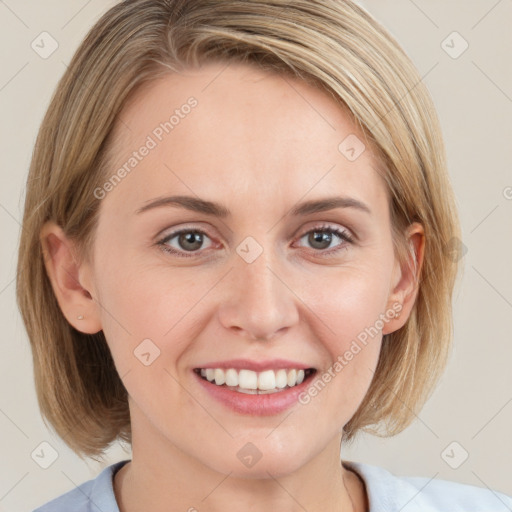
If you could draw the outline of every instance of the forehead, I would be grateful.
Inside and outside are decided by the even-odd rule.
[[[343,109],[325,92],[295,78],[261,70],[245,64],[217,63],[169,75],[141,87],[121,112],[115,131],[114,145],[115,165],[111,172],[124,165],[129,173],[110,195],[114,202],[122,192],[124,203],[141,202],[168,192],[192,193],[208,199],[228,196],[233,205],[239,197],[243,207],[249,194],[254,202],[259,196],[262,206],[277,197],[289,197],[293,203],[308,193],[308,199],[336,192],[354,195],[371,203],[382,202],[387,190],[377,170],[378,163],[371,152],[362,133]],[[139,152],[145,146],[150,149]]]

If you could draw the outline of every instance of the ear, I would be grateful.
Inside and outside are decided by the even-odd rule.
[[[410,248],[407,261],[401,266],[397,260],[395,265],[392,289],[389,296],[388,303],[388,309],[399,311],[399,316],[387,322],[382,330],[383,334],[389,334],[399,329],[406,323],[415,302],[418,291],[420,274],[423,262],[425,243],[425,238],[423,226],[419,223],[415,222],[410,225],[406,234]]]
[[[71,325],[79,331],[90,334],[98,333],[102,328],[100,320],[98,302],[94,299],[95,294],[93,290],[89,291],[92,287],[86,282],[91,273],[91,267],[84,263],[80,265],[75,244],[67,237],[62,228],[52,221],[48,221],[43,226],[40,233],[40,239],[46,270],[61,311]]]

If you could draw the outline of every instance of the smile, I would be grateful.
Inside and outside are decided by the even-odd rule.
[[[248,394],[263,394],[278,393],[299,385],[306,379],[316,371],[313,368],[305,369],[283,369],[273,370],[271,369],[259,372],[246,369],[237,370],[233,368],[228,369],[216,368],[203,368],[194,370],[204,379],[217,386],[226,387],[236,392]]]

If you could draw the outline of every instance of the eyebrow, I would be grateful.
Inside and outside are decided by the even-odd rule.
[[[155,208],[175,206],[192,211],[223,218],[229,217],[232,213],[221,204],[190,196],[178,196],[161,197],[150,201],[134,212],[138,214]],[[355,208],[368,214],[372,215],[370,208],[362,202],[354,198],[348,197],[335,196],[322,199],[303,202],[292,208],[291,213],[294,216],[302,216],[314,213],[321,212],[338,208]]]

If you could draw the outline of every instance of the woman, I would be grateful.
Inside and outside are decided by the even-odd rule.
[[[390,35],[363,10],[351,1],[198,1],[127,0],[110,9],[90,31],[61,80],[40,131],[29,175],[18,268],[18,300],[33,350],[36,385],[41,410],[60,436],[80,456],[99,457],[116,438],[131,443],[133,458],[106,467],[97,477],[36,510],[40,511],[223,510],[227,508],[349,511],[510,510],[512,498],[488,490],[446,481],[395,477],[384,469],[339,459],[340,444],[351,442],[360,431],[377,432],[382,424],[390,436],[403,430],[425,402],[444,367],[451,342],[451,299],[458,263],[449,253],[460,232],[435,109],[411,62]]]

